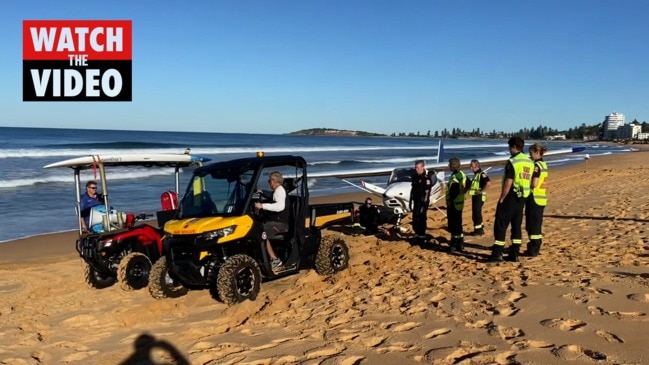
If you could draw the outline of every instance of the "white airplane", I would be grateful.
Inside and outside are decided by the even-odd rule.
[[[329,177],[336,177],[351,185],[369,193],[380,196],[385,207],[392,209],[393,213],[398,216],[397,227],[403,216],[410,212],[409,204],[412,178],[415,174],[415,169],[414,167],[360,169],[344,171],[322,172],[310,173],[308,178]],[[433,183],[430,194],[430,206],[436,208],[445,215],[446,214],[435,205],[438,201],[444,198],[445,174],[444,169],[448,169],[448,162],[444,162],[443,151],[443,144],[440,139],[438,147],[437,162],[432,164],[427,164],[426,168]],[[358,185],[346,179],[362,177],[374,177],[377,176],[390,176],[385,188],[363,181]],[[482,159],[478,158],[482,168],[507,161],[511,156],[497,156]],[[550,151],[545,153],[543,157],[555,155],[582,152],[586,147],[578,147]],[[461,161],[462,166],[469,166],[469,160]]]

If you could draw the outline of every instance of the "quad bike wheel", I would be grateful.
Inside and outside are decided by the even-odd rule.
[[[155,263],[152,267],[149,276],[149,280],[148,289],[151,296],[156,299],[169,298],[175,298],[187,295],[188,289],[184,287],[171,278],[168,270],[166,258],[162,255]]]
[[[349,255],[348,248],[343,239],[332,236],[327,236],[322,238],[317,254],[316,253],[315,266],[316,272],[322,275],[330,275],[343,270],[348,267],[349,261]]]
[[[115,276],[105,275],[98,272],[88,264],[86,262],[84,265],[84,279],[87,284],[90,288],[98,289],[102,289],[111,286],[115,283]]]
[[[247,300],[245,299],[255,300],[260,290],[261,278],[261,274],[259,266],[253,258],[247,255],[239,254],[228,258],[218,271],[216,286],[218,296],[224,303],[229,305]]]
[[[119,281],[123,290],[129,291],[134,290],[138,290],[147,286],[152,265],[151,262],[147,256],[138,252],[132,252],[124,257],[120,262],[117,272]]]

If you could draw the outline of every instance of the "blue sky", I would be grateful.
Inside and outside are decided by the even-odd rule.
[[[599,122],[612,111],[623,112],[628,120],[649,120],[649,28],[646,24],[649,0],[604,0],[382,1],[378,0],[236,1],[8,1],[4,2],[0,19],[0,31],[3,49],[0,55],[0,126],[92,128],[261,133],[283,133],[305,128],[325,127],[363,130],[384,133],[430,131],[454,128],[512,131],[541,124],[560,129]],[[133,21],[133,102],[22,102],[22,21],[28,19],[129,19]]]

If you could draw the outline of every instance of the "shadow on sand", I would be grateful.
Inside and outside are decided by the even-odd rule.
[[[591,216],[569,215],[551,215],[545,214],[544,217],[546,218],[569,219],[592,220],[610,220],[629,221],[645,223],[649,222],[649,219],[633,218],[627,218],[623,217],[621,218],[609,216]]]
[[[147,365],[162,364],[188,365],[190,364],[187,358],[183,355],[170,343],[166,341],[157,339],[152,335],[144,333],[137,337],[133,345],[134,347],[133,353],[126,359],[119,364],[122,365],[138,365],[149,364]],[[155,353],[155,360],[154,357],[154,351]]]

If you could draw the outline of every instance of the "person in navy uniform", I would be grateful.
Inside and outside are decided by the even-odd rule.
[[[86,192],[80,196],[80,220],[83,232],[90,232],[89,223],[89,218],[91,209],[96,206],[104,204],[102,194],[97,193],[98,186],[96,181],[91,180],[86,183]]]
[[[359,207],[359,222],[361,226],[365,228],[365,234],[374,234],[378,233],[378,223],[380,215],[379,207],[373,204],[371,197],[367,197],[364,204]]]
[[[422,159],[415,162],[415,173],[412,178],[412,183],[410,195],[409,206],[412,213],[412,225],[415,235],[415,239],[418,241],[425,241],[426,237],[427,223],[427,212],[430,200],[430,193],[433,185],[432,181],[425,168],[424,162]]]
[[[491,182],[486,172],[481,169],[480,163],[476,158],[470,161],[470,168],[474,174],[471,180],[467,180],[467,192],[471,197],[472,215],[472,219],[474,227],[474,231],[470,235],[479,236],[484,235],[484,229],[482,211],[483,206],[486,199],[486,194],[485,190],[490,186]]]

